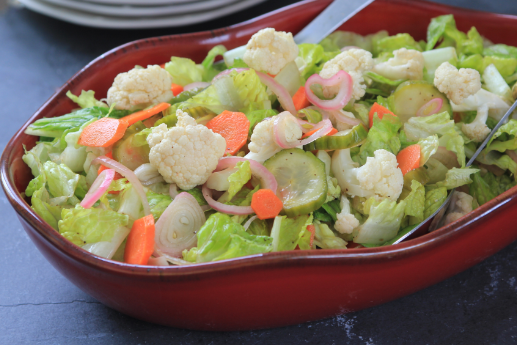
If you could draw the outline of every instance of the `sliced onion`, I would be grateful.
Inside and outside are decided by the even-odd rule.
[[[185,86],[184,86],[183,90],[186,91],[197,88],[205,88],[211,85],[209,82],[194,82],[189,84]]]
[[[292,99],[288,91],[281,85],[271,77],[265,74],[260,72],[256,72],[262,83],[266,85],[277,97],[283,109],[288,111],[292,114],[296,116],[297,112]]]
[[[205,184],[202,188],[202,192],[205,199],[210,206],[217,211],[229,214],[236,215],[247,215],[255,213],[251,207],[252,206],[240,206],[228,205],[221,203],[217,201],[212,198],[212,191]]]
[[[157,169],[149,163],[145,163],[137,167],[134,171],[134,173],[141,182],[144,182],[158,176],[161,176]]]
[[[157,176],[144,182],[142,182],[142,185],[147,186],[157,183],[162,182],[164,182],[164,180],[162,176]]]
[[[313,104],[324,110],[333,110],[342,109],[348,102],[351,98],[353,85],[353,81],[351,77],[347,72],[341,70],[330,78],[326,79],[317,74],[313,74],[307,81],[305,85],[305,89],[308,100]],[[312,90],[310,86],[318,84],[325,87],[334,86],[339,86],[339,91],[333,100],[322,100],[317,97]]]
[[[197,243],[197,238],[196,234],[199,230],[206,220],[205,216],[196,199],[190,193],[182,192],[175,197],[157,221],[155,227],[155,246],[161,253],[169,255],[173,257],[180,257],[183,250],[193,248]]]
[[[213,83],[222,77],[226,76],[233,72],[237,72],[238,73],[249,70],[249,68],[233,68],[231,69],[225,70],[216,75],[212,80],[212,84]]]
[[[351,117],[346,115],[344,110],[343,112],[343,110],[342,109],[334,110],[329,111],[336,121],[348,124],[354,126],[361,124],[360,120]]]
[[[174,199],[179,193],[177,187],[178,186],[174,183],[171,183],[169,189],[169,194],[172,199]]]
[[[116,161],[105,156],[100,156],[93,160],[91,164],[100,164],[104,165],[109,168],[113,169],[117,172],[126,177],[135,189],[141,200],[143,206],[144,212],[146,216],[151,214],[149,204],[143,187],[141,183],[135,174],[128,168],[122,164]]]
[[[417,111],[416,116],[419,117],[423,117],[432,115],[437,113],[441,108],[443,104],[443,100],[440,98],[434,98],[425,104]]]
[[[261,187],[265,189],[269,189],[273,191],[276,191],[278,187],[277,181],[272,173],[260,163],[254,160],[241,157],[235,157],[224,157],[220,159],[216,168],[215,172],[228,168],[233,168],[238,162],[242,162],[247,161],[250,163],[251,173],[252,175],[260,180]]]
[[[155,246],[155,250],[153,254],[156,258],[164,258],[167,262],[171,264],[180,266],[185,265],[191,265],[192,263],[176,257],[173,257],[162,252],[158,249]]]
[[[448,150],[444,147],[443,146],[439,146],[436,153],[431,156],[433,158],[438,160],[439,161],[449,169],[451,169],[455,167],[458,168],[460,167],[457,157],[456,153],[453,152]]]
[[[106,169],[100,173],[93,183],[88,192],[83,199],[80,204],[83,208],[90,208],[108,189],[115,176],[115,170],[111,169]]]
[[[302,145],[306,145],[311,142],[329,133],[333,129],[330,119],[322,120],[314,126],[319,129],[314,133],[308,137],[303,140],[297,140],[292,142],[288,142],[285,137],[285,131],[284,126],[288,116],[293,116],[285,112],[278,115],[277,116],[274,123],[274,127],[275,141],[280,147],[285,149],[297,147]]]
[[[245,223],[243,227],[244,227],[245,230],[247,230],[251,224],[257,217],[256,215],[254,216],[253,216]]]

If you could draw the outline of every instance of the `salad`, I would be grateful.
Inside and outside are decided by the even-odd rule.
[[[253,35],[246,46],[229,51],[222,45],[214,47],[200,65],[188,58],[174,56],[164,65],[137,66],[117,76],[104,99],[96,100],[94,90],[66,94],[79,108],[59,117],[37,119],[25,133],[39,137],[39,142],[22,157],[34,175],[25,192],[35,212],[66,239],[96,255],[126,263],[145,265],[193,264],[277,251],[388,246],[435,212],[453,189],[455,193],[445,221],[449,224],[514,186],[517,167],[517,120],[512,119],[500,128],[471,168],[464,165],[514,101],[517,89],[517,48],[488,41],[473,27],[466,33],[459,31],[451,14],[432,18],[425,41],[417,41],[408,33],[389,35],[386,30],[365,36],[338,30],[318,44],[295,44],[292,34],[266,28]],[[221,54],[225,63],[213,63]]]

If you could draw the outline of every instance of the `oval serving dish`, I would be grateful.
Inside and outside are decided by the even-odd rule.
[[[36,137],[24,135],[25,128],[36,119],[61,115],[69,112],[75,105],[65,95],[66,91],[95,90],[98,97],[104,97],[115,76],[138,65],[161,64],[173,55],[184,56],[200,61],[213,45],[223,44],[230,48],[245,44],[252,34],[266,26],[296,33],[329,4],[328,0],[309,0],[285,8],[242,24],[209,32],[160,37],[128,43],[99,57],[76,74],[45,103],[10,140],[2,155],[0,173],[3,187],[25,230],[45,257],[66,277],[82,290],[108,306],[136,318],[155,323],[197,330],[241,330],[282,326],[329,317],[377,305],[409,294],[441,281],[478,263],[517,239],[517,225],[512,220],[512,209],[517,205],[517,188],[513,188],[455,222],[432,233],[389,247],[336,250],[320,250],[271,253],[189,266],[154,267],[129,265],[97,257],[70,243],[36,215],[22,195],[31,177],[30,169],[22,162],[23,145],[30,149],[35,143]],[[427,26],[433,16],[454,13],[459,30],[467,31],[474,24],[481,34],[495,42],[517,45],[517,17],[478,12],[418,1],[377,0],[340,28],[366,35],[386,28],[390,34],[408,32],[417,40],[425,38]]]

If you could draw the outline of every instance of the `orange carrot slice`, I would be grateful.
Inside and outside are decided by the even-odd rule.
[[[124,254],[124,261],[129,264],[146,265],[150,257],[154,250],[155,225],[153,215],[148,215],[135,221],[128,236]]]
[[[247,142],[248,134],[250,123],[245,114],[238,112],[231,112],[226,110],[215,117],[206,124],[206,127],[210,129],[215,133],[219,133],[226,141],[226,149],[225,154],[233,155],[239,151]]]
[[[385,114],[390,114],[396,116],[395,114],[388,109],[380,105],[376,102],[372,105],[372,106],[369,113],[369,127],[371,128],[373,125],[373,118],[375,113],[377,113],[378,119],[382,119]]]
[[[107,147],[112,145],[123,137],[128,125],[126,121],[105,117],[90,124],[84,129],[79,138],[78,143],[79,145],[93,147]]]
[[[310,245],[311,249],[313,247],[313,243],[315,235],[315,226],[312,224],[311,224],[307,226],[307,230],[311,233],[310,241]]]
[[[171,86],[171,90],[174,96],[176,96],[184,90],[183,86],[176,84],[172,83]]]
[[[417,168],[420,166],[420,155],[421,153],[419,144],[415,144],[409,146],[402,150],[397,154],[397,161],[399,166],[404,176],[408,172]]]
[[[121,118],[121,120],[123,120],[127,122],[129,126],[130,126],[139,121],[143,121],[167,109],[171,105],[168,103],[164,102],[156,105],[151,108],[139,111]]]
[[[268,189],[260,189],[252,195],[251,207],[256,214],[259,219],[269,219],[278,216],[283,207],[283,203],[276,195],[272,190]]]
[[[310,103],[306,95],[305,88],[304,86],[301,86],[297,91],[292,98],[296,110],[300,110],[309,106],[311,104]]]

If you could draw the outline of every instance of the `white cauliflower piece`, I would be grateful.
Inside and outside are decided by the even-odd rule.
[[[359,227],[359,222],[355,216],[351,213],[351,209],[349,200],[345,196],[341,196],[340,207],[341,205],[341,212],[337,214],[337,220],[334,225],[335,230],[342,234],[351,234],[355,228]]]
[[[452,102],[456,104],[461,104],[465,98],[475,94],[481,89],[480,75],[478,71],[468,68],[461,68],[459,70],[448,62],[444,62],[436,69],[435,73],[434,84],[440,92],[445,93]]]
[[[368,157],[366,163],[361,167],[357,167],[357,163],[352,160],[350,156],[350,149],[335,150],[332,159],[332,170],[339,183],[342,190],[352,196],[368,197],[377,196],[388,199],[392,201],[396,201],[402,192],[403,184],[403,176],[396,159],[395,155],[385,150],[381,149],[374,152],[374,157]]]
[[[474,198],[470,195],[459,191],[454,191],[454,195],[448,210],[448,213],[445,219],[444,225],[451,223],[457,220],[465,215],[469,213],[473,210],[472,203]]]
[[[147,141],[151,149],[149,156],[150,164],[155,167],[167,183],[175,183],[181,189],[188,190],[205,183],[217,165],[220,158],[224,155],[226,148],[226,141],[220,134],[216,133],[202,125],[198,125],[194,119],[181,110],[177,110],[178,121],[176,126],[168,129],[166,125],[162,124],[154,128],[148,136]]]
[[[371,52],[361,49],[350,49],[341,53],[324,64],[322,69],[319,73],[320,76],[327,79],[330,78],[336,74],[341,70],[348,72],[352,78],[353,84],[352,98],[358,100],[364,96],[366,86],[364,83],[363,73],[372,69],[374,65]],[[333,86],[331,87],[323,87],[323,93],[325,97],[331,97],[338,92],[338,86]]]
[[[295,59],[298,55],[298,47],[294,41],[292,33],[279,32],[272,28],[265,28],[253,35],[247,44],[243,59],[246,64],[257,71],[263,71],[275,75],[279,73],[282,68]]]
[[[422,53],[416,50],[401,48],[393,52],[394,56],[388,60],[380,63],[374,66],[373,71],[389,79],[395,80],[399,79],[422,80],[423,78],[424,59]]]
[[[157,65],[149,65],[146,69],[140,68],[133,69],[127,72],[118,74],[109,90],[107,94],[107,101],[110,106],[115,103],[115,109],[125,109],[129,110],[142,109],[153,104],[169,101],[173,96],[171,89],[172,80],[170,74],[164,69]]]
[[[488,135],[491,131],[486,124],[488,116],[488,105],[484,104],[479,107],[477,111],[476,117],[473,122],[468,124],[462,123],[462,131],[467,137],[475,142],[482,142]]]
[[[282,113],[271,118],[272,119],[265,120],[256,125],[253,131],[248,148],[250,151],[245,157],[262,163],[266,160],[283,149],[275,142],[274,123],[277,117],[285,113],[286,113],[284,125],[284,132],[285,138],[288,143],[294,142],[300,139],[303,134],[295,117],[287,111]]]

